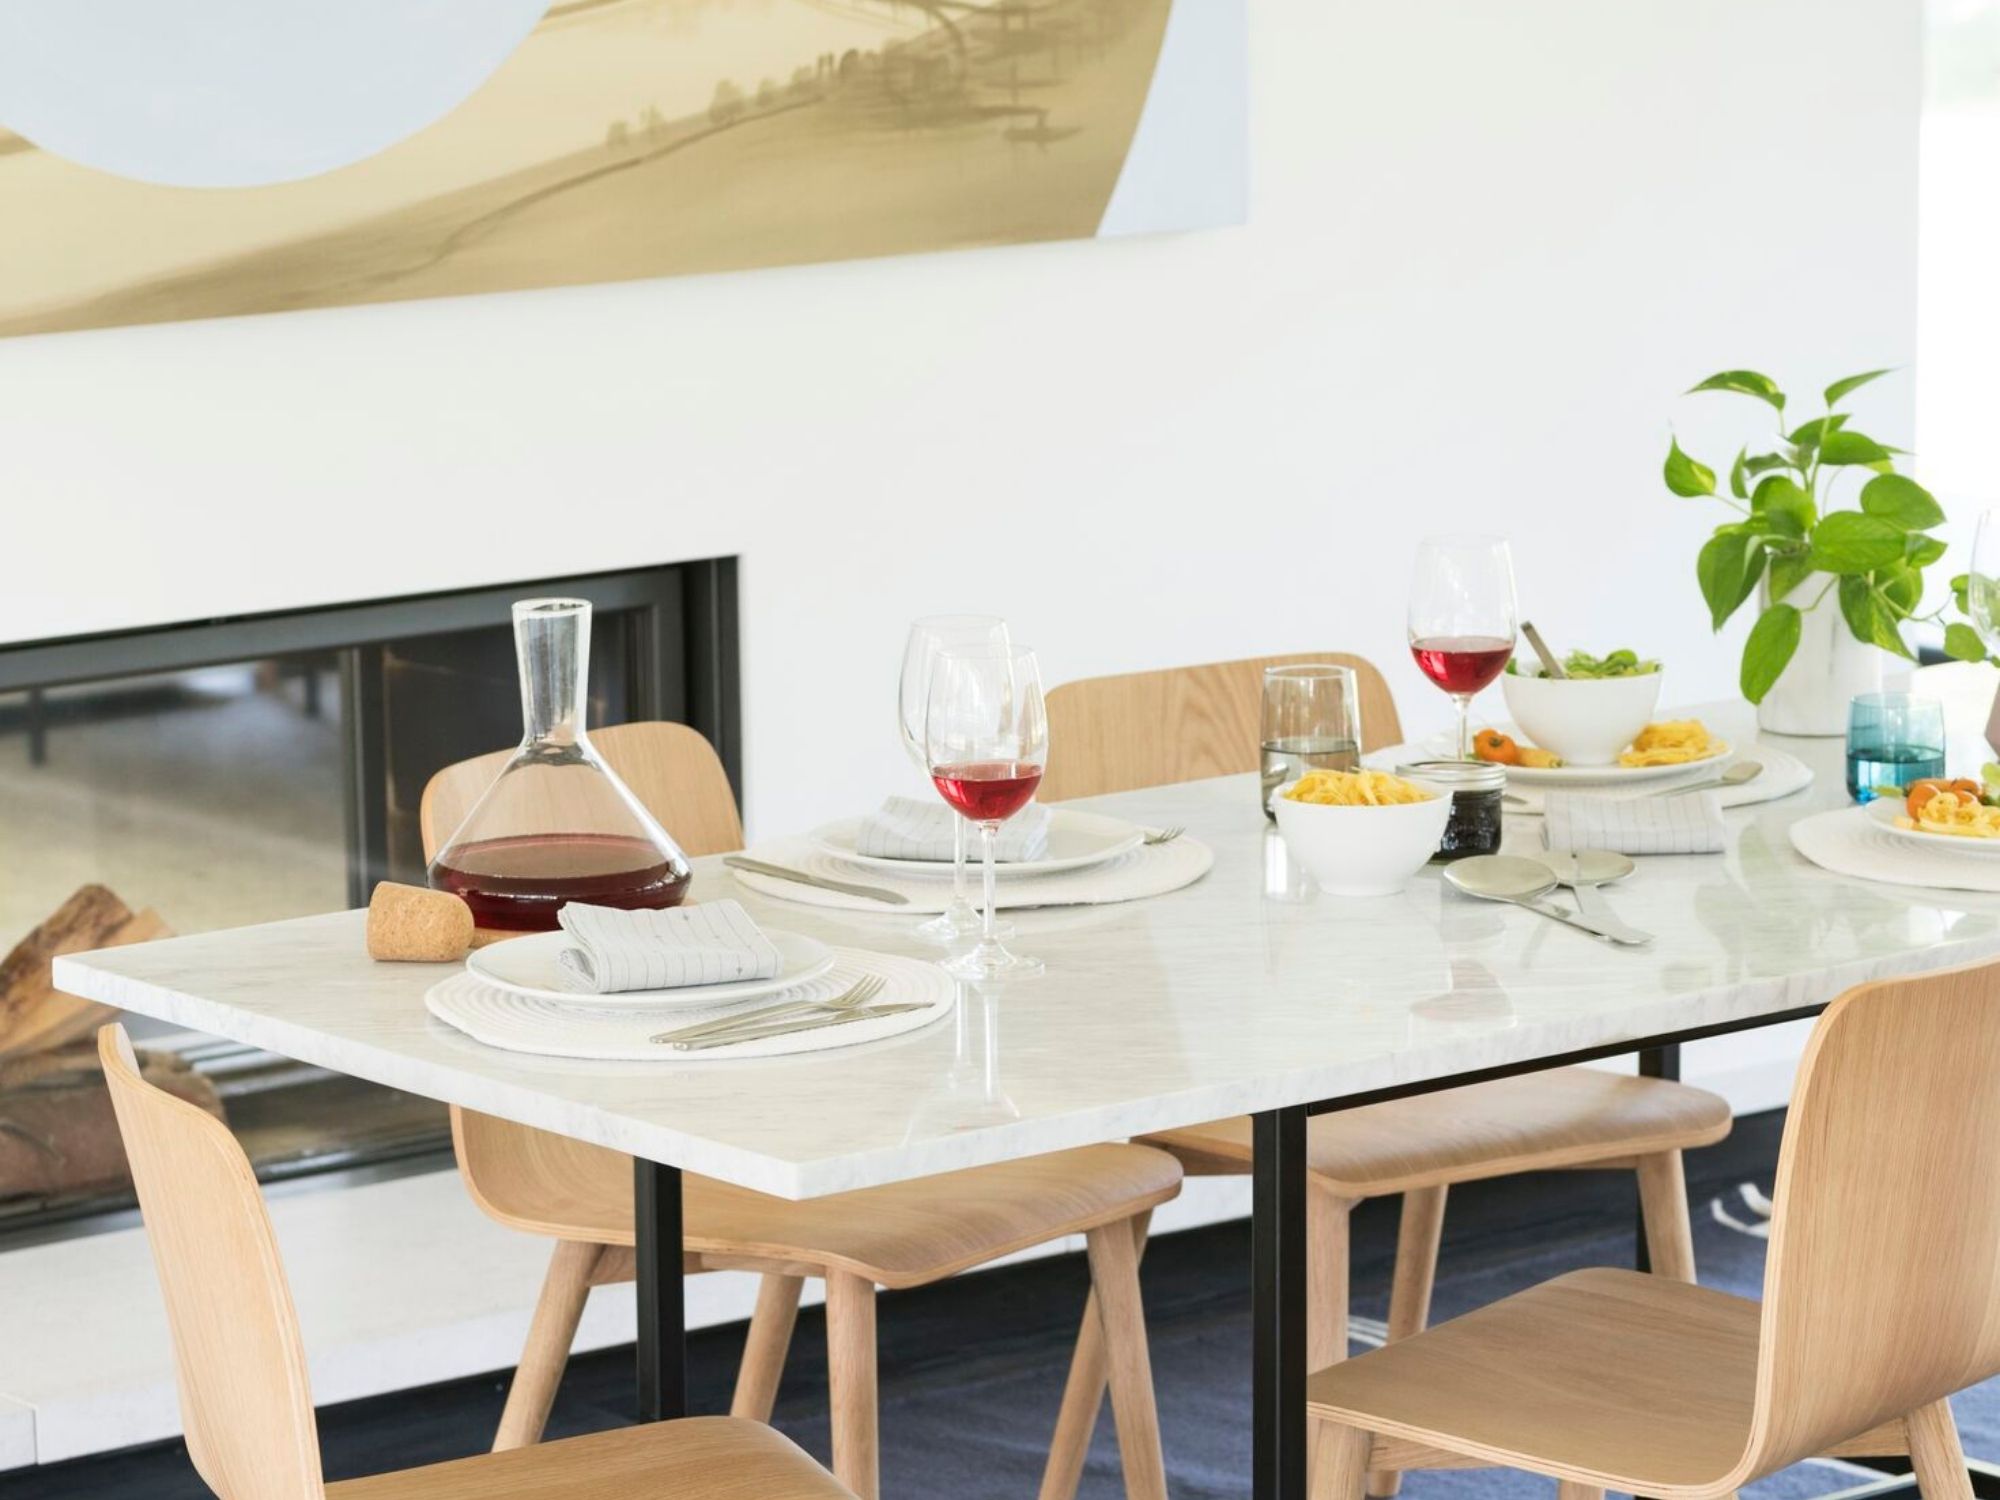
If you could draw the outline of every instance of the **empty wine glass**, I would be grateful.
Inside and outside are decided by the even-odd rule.
[[[921,617],[912,623],[907,634],[899,683],[899,729],[904,749],[918,769],[929,775],[930,766],[924,744],[926,709],[933,665],[940,650],[964,648],[1006,648],[1009,642],[1007,623],[1001,617],[983,614],[946,614]],[[954,871],[952,900],[944,913],[920,923],[915,933],[926,940],[948,946],[981,930],[979,914],[970,903],[967,887],[968,828],[963,818],[954,820]]]
[[[2000,651],[2000,510],[1989,509],[1982,514],[1977,525],[1968,572],[1966,611],[1970,621],[1990,651]]]
[[[943,799],[980,831],[983,880],[983,921],[978,945],[943,966],[957,977],[979,982],[1032,977],[1043,972],[1041,960],[1013,955],[1002,944],[995,926],[995,841],[1000,824],[1027,805],[1042,778],[1048,747],[1048,729],[1036,655],[1026,647],[988,647],[941,651],[933,667],[926,714],[925,745],[932,779]]]
[[[1420,545],[1414,569],[1407,619],[1409,643],[1417,664],[1427,677],[1452,697],[1458,711],[1457,759],[1472,759],[1469,713],[1471,697],[1497,679],[1512,653],[1518,619],[1510,551],[1504,538],[1487,534],[1430,537]]]

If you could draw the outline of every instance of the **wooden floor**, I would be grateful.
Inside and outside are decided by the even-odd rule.
[[[908,1457],[898,1464],[898,1430],[920,1421],[927,1435],[970,1399],[1016,1409],[1008,1425],[1024,1474],[1034,1476],[1051,1426],[1087,1280],[1080,1255],[968,1277],[919,1291],[883,1295],[879,1328],[884,1409],[885,1494],[975,1493],[974,1487],[912,1485]],[[505,1390],[497,1375],[327,1408],[319,1416],[329,1480],[464,1456],[490,1442]],[[1553,1175],[1455,1190],[1446,1233],[1443,1272],[1573,1238],[1622,1230],[1635,1211],[1629,1174]],[[1197,1329],[1213,1324],[1240,1334],[1249,1277],[1247,1227],[1226,1225],[1161,1238],[1147,1251],[1146,1292],[1155,1325]],[[205,1500],[207,1495],[177,1443],[0,1475],[0,1500]],[[573,1359],[549,1427],[553,1437],[623,1425],[631,1412],[631,1351],[615,1350]],[[802,1315],[777,1412],[777,1423],[809,1449],[825,1456],[824,1323],[815,1308]],[[1779,1115],[1743,1121],[1730,1140],[1688,1158],[1692,1194],[1698,1203],[1746,1179],[1770,1180]],[[743,1332],[741,1325],[696,1333],[689,1342],[694,1410],[726,1411]],[[1397,1202],[1386,1198],[1360,1207],[1355,1224],[1355,1282],[1360,1296],[1386,1280],[1393,1255]],[[1167,1343],[1155,1340],[1164,1401],[1171,1382],[1190,1388],[1180,1403],[1184,1421],[1232,1422],[1239,1391],[1209,1407],[1200,1392],[1213,1370],[1174,1371]],[[1121,1494],[1107,1419],[1082,1494],[1089,1500]],[[1176,1497],[1238,1491],[1197,1452],[1186,1475],[1172,1477]],[[993,1476],[993,1494],[1033,1493],[1010,1474]],[[1170,1472],[1190,1445],[1167,1443]],[[1219,1447],[1243,1446],[1234,1435],[1224,1435]]]

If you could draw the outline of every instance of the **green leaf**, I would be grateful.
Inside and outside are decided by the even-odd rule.
[[[1985,661],[1987,654],[1984,643],[1978,632],[1970,625],[1955,621],[1947,626],[1944,642],[1944,651],[1953,658],[1962,661]]]
[[[1862,434],[1842,429],[1828,434],[1819,448],[1821,462],[1830,465],[1875,465],[1889,462],[1895,454],[1904,451],[1886,446]]]
[[[1799,465],[1795,455],[1778,454],[1774,453],[1753,457],[1747,460],[1744,467],[1747,475],[1754,476],[1782,468],[1797,469]]]
[[[1820,519],[1811,530],[1812,556],[1815,566],[1824,571],[1845,575],[1866,573],[1902,560],[1904,553],[1904,531],[1892,523],[1857,511],[1838,511]]]
[[[1715,495],[1716,486],[1714,471],[1685,454],[1679,447],[1676,439],[1670,441],[1670,451],[1664,466],[1664,479],[1669,490],[1677,496],[1691,498]]]
[[[1880,599],[1874,586],[1866,576],[1855,575],[1841,578],[1838,590],[1841,611],[1855,639],[1907,657],[1912,655],[1901,639],[1895,620]]]
[[[1941,559],[1948,549],[1943,541],[1913,531],[1906,539],[1906,560],[1913,568],[1920,569],[1926,568]]]
[[[1860,491],[1859,502],[1864,512],[1891,522],[1908,531],[1920,531],[1944,523],[1945,513],[1931,494],[1911,478],[1895,474],[1880,474],[1866,483]]]
[[[1877,584],[1884,597],[1904,619],[1914,612],[1922,597],[1923,583],[1921,572],[1904,563],[1899,563],[1883,570],[1877,576]]]
[[[1811,498],[1801,486],[1788,475],[1768,475],[1759,482],[1752,498],[1752,513],[1770,520],[1772,530],[1787,536],[1803,536],[1817,521],[1816,509]]]
[[[1733,526],[1718,530],[1697,556],[1697,577],[1703,596],[1710,608],[1712,628],[1718,630],[1751,593],[1763,571],[1765,555],[1753,534],[1746,534]]]
[[[1769,377],[1758,372],[1746,370],[1733,370],[1716,373],[1690,389],[1689,394],[1705,391],[1726,391],[1753,396],[1770,404],[1781,413],[1784,409],[1786,396]]]
[[[1894,372],[1891,368],[1873,370],[1841,379],[1828,386],[1823,395],[1827,405],[1831,407],[1849,393],[1885,375]]]
[[[1748,499],[1746,473],[1747,447],[1741,449],[1730,470],[1728,483],[1731,492],[1737,499]]]
[[[1821,443],[1827,433],[1839,430],[1849,420],[1846,413],[1833,413],[1823,417],[1814,419],[1802,425],[1789,434],[1787,440],[1796,447],[1806,448],[1815,447]]]
[[[1961,613],[1969,613],[1969,595],[1970,573],[1954,575],[1949,581],[1948,586],[1953,595],[1955,606]]]
[[[1772,557],[1769,564],[1768,586],[1772,602],[1783,600],[1807,577],[1815,570],[1808,553],[1802,551],[1795,554],[1781,554]]]
[[[1774,685],[1796,650],[1802,629],[1802,616],[1796,606],[1780,602],[1769,605],[1760,616],[1747,639],[1741,665],[1739,683],[1743,695],[1753,704],[1760,703]]]

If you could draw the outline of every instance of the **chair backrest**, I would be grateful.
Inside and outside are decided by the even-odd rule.
[[[113,1023],[98,1030],[98,1047],[163,1292],[176,1358],[186,1445],[197,1471],[222,1500],[322,1500],[321,1461],[308,1377],[294,1308],[264,1203],[249,1162],[231,1133],[211,1115],[143,1080],[124,1028]]]
[[[689,856],[728,852],[744,846],[735,796],[715,750],[697,730],[672,722],[642,722],[590,731],[590,741],[611,768]],[[597,1183],[630,1177],[630,1160],[609,1149],[453,1106],[454,1150],[468,1190],[490,1216],[530,1232],[549,1232],[551,1185]],[[427,783],[420,805],[420,825],[426,858],[433,856],[514,753],[510,748],[445,766]]]
[[[1059,685],[1047,695],[1051,755],[1039,790],[1042,800],[1057,801],[1250,771],[1259,768],[1259,725],[1264,669],[1274,666],[1325,663],[1345,665],[1356,672],[1361,706],[1363,750],[1373,750],[1402,740],[1399,718],[1388,685],[1379,670],[1365,658],[1343,653],[1309,653],[1265,657],[1088,679]]]
[[[1990,964],[1860,985],[1831,1005],[1813,1033],[1795,1086],[1778,1166],[1762,1316],[1756,1410],[1741,1479],[1762,1475],[2000,1372],[2000,965]]]
[[[689,856],[732,851],[742,847],[742,830],[734,796],[716,751],[698,731],[678,723],[642,722],[589,731],[590,743]],[[509,749],[478,756],[440,769],[427,783],[420,803],[420,825],[426,859],[435,855],[515,752]]]

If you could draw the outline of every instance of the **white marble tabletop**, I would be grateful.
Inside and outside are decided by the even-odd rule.
[[[1047,977],[963,998],[958,1020],[885,1043],[772,1061],[585,1063],[493,1051],[428,1016],[422,998],[438,967],[371,963],[363,951],[362,913],[341,913],[59,959],[55,979],[63,989],[415,1093],[451,1101],[790,1198],[809,1197],[1211,1119],[1543,1058],[1823,1003],[1857,981],[2000,955],[2000,897],[1867,885],[1826,875],[1793,852],[1784,829],[1798,815],[1843,802],[1840,741],[1784,740],[1819,773],[1811,791],[1727,814],[1732,845],[1724,855],[1649,857],[1610,897],[1625,920],[1659,936],[1649,949],[1615,949],[1533,914],[1460,896],[1431,869],[1397,897],[1336,901],[1309,890],[1260,811],[1251,775],[1150,790],[1084,804],[1155,826],[1182,825],[1216,851],[1212,873],[1189,889],[1134,904],[1018,914],[1018,946],[1047,960]],[[695,896],[735,895],[764,923],[843,943],[920,954],[908,915],[848,915],[755,896],[711,859],[696,862]],[[1754,734],[1740,705],[1701,712],[1740,746]],[[1539,839],[1539,820],[1519,820],[1509,838]]]

